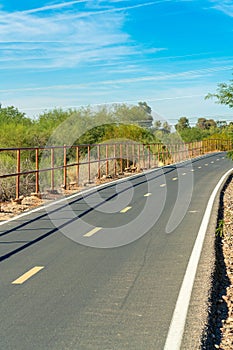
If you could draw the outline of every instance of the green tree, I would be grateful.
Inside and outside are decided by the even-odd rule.
[[[119,125],[112,125],[110,126],[112,127],[106,128],[105,134],[103,138],[103,141],[112,140],[131,140],[136,142],[149,143],[154,143],[158,142],[158,139],[148,130],[137,125],[121,124]]]
[[[209,130],[211,127],[214,128],[217,126],[216,122],[212,119],[208,119],[201,117],[202,118],[198,118],[198,120],[196,126],[197,127],[203,130]]]
[[[225,121],[217,121],[216,124],[218,128],[222,129],[227,127],[227,122]]]
[[[29,140],[30,132],[33,126],[33,121],[23,113],[13,106],[4,108],[0,108],[0,145],[2,148],[11,147],[25,147],[30,146]]]
[[[217,99],[217,103],[226,105],[230,107],[231,109],[233,106],[233,79],[232,81],[231,79],[229,84],[225,83],[221,83],[216,86],[218,86],[216,92],[217,93],[211,94],[213,93],[208,93],[205,97],[205,99],[208,99],[213,98]]]
[[[95,109],[93,112],[90,111],[89,115],[91,115],[93,119],[94,118],[96,123],[99,125],[109,124],[117,122],[116,121],[112,109],[104,105],[105,106],[99,106],[96,111]]]
[[[208,129],[215,128],[217,127],[217,123],[212,119],[208,119],[207,122],[207,127]]]
[[[175,129],[179,132],[190,127],[189,124],[189,119],[186,117],[182,117],[177,121],[179,122],[175,125]]]
[[[25,113],[20,112],[18,109],[13,106],[8,106],[10,107],[0,108],[0,125],[12,123],[16,124],[32,125],[32,121],[25,115]]]
[[[149,115],[151,115],[152,110],[150,106],[147,106],[149,105],[145,102],[139,102],[138,104],[140,108],[141,108]]]
[[[171,127],[167,121],[165,121],[162,126],[164,132],[166,133],[170,133],[171,131]]]
[[[155,130],[157,130],[161,128],[162,124],[160,120],[157,120],[155,121],[153,126]]]
[[[206,118],[201,118],[203,117],[199,118],[198,119],[198,120],[196,124],[196,127],[200,129],[205,130],[206,128]]]
[[[181,139],[185,142],[189,142],[200,141],[204,138],[205,138],[209,136],[209,131],[207,130],[203,130],[199,128],[195,127],[191,127],[193,128],[187,128],[180,131],[180,135]]]
[[[153,119],[152,114],[151,116],[152,111],[151,107],[145,102],[140,102],[139,101],[138,106],[146,112],[146,116],[145,120],[141,123],[139,123],[140,126],[148,128],[152,127]]]
[[[152,115],[148,113],[150,109],[151,110],[149,106],[145,106],[145,102],[144,102],[140,104],[142,105],[133,106],[129,106],[126,104],[118,104],[114,105],[113,115],[114,115],[115,120],[117,123],[136,124],[142,127],[149,128],[152,126],[153,119]]]

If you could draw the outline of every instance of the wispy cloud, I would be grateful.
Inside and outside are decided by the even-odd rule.
[[[93,11],[87,11],[79,13],[78,12],[75,16],[74,14],[74,18],[82,18],[104,15],[114,13],[125,12],[129,10],[135,9],[143,7],[151,6],[157,4],[166,2],[170,2],[173,0],[163,0],[159,1],[152,1],[138,4],[125,6],[123,7],[113,7],[108,9]],[[66,15],[64,15],[63,18],[64,20],[66,17]]]
[[[233,60],[230,50],[219,42],[213,42],[203,26],[203,38],[198,37],[200,31],[194,32],[199,16],[203,16],[204,5],[211,10],[205,23],[207,28],[212,28],[208,21],[214,11],[220,11],[228,16],[232,15],[232,1],[208,0],[63,0],[52,0],[38,1],[38,5],[32,8],[33,1],[15,2],[15,12],[10,0],[2,0],[5,7],[0,5],[0,63],[1,85],[0,95],[2,103],[11,104],[33,108],[37,105],[59,106],[105,102],[126,99],[155,101],[157,105],[160,100],[160,105],[168,106],[171,98],[171,114],[174,114],[174,104],[182,98],[188,100],[202,92],[209,81],[208,91],[214,91],[214,85],[226,78],[233,65]]]
[[[138,8],[143,7],[150,6],[166,2],[178,1],[176,0],[159,0],[140,3],[132,5],[126,5],[123,7],[118,7],[116,6],[112,7],[111,5],[117,4],[122,2],[126,2],[126,0],[112,0],[107,2],[103,1],[96,2],[93,0],[78,0],[74,1],[71,1],[54,4],[22,11],[18,12],[15,12],[15,14],[20,13],[21,15],[26,14],[33,14],[41,12],[47,12],[52,10],[54,11],[62,9],[83,3],[88,4],[87,8],[94,8],[96,11],[89,11],[81,12],[75,16],[79,18],[86,17],[96,15],[106,14],[107,13],[120,12]],[[99,10],[105,7],[109,8],[102,10]],[[182,1],[189,1],[187,0],[179,0]]]
[[[19,12],[7,13],[0,10],[0,57],[2,56],[0,69],[19,69],[32,68],[43,69],[76,67],[81,62],[87,64],[92,62],[104,64],[110,60],[115,62],[119,59],[119,64],[128,58],[135,56],[140,52],[140,55],[151,55],[166,49],[157,47],[153,48],[143,47],[143,44],[135,44],[130,36],[123,30],[127,16],[127,11],[142,7],[146,7],[166,2],[176,1],[178,0],[171,0],[141,1],[135,0],[134,4],[126,0],[95,1],[93,0],[80,0],[78,1],[70,1],[51,4],[40,7]],[[125,6],[120,6],[123,2]]]
[[[51,17],[47,16],[42,16],[23,13],[14,13],[8,16],[4,13],[0,11],[0,56],[9,58],[8,60],[17,61],[17,67],[24,66],[26,58],[28,66],[33,65],[33,59],[38,59],[37,66],[44,66],[44,62],[48,60],[48,67],[64,67],[69,65],[74,66],[78,64],[82,59],[88,62],[88,58],[103,59],[103,53],[107,54],[108,58],[111,53],[121,57],[125,50],[125,55],[127,55],[135,49],[130,44],[130,37],[122,31],[122,26],[124,22],[124,15],[115,14],[100,17],[100,21],[85,19],[75,19],[73,13],[67,14],[65,21],[59,13]],[[28,62],[28,57],[32,57],[32,63]],[[119,52],[112,48],[119,46]],[[3,69],[8,67],[0,66]]]
[[[88,1],[86,0],[78,0],[74,1],[70,1],[56,4],[50,5],[45,6],[28,10],[22,11],[19,13],[24,14],[29,14],[41,12],[52,10],[56,10],[66,8],[64,7],[69,7],[76,4],[85,3]]]
[[[232,0],[209,0],[210,4],[212,4],[212,6],[210,6],[214,9],[222,12],[228,16],[233,17],[233,5]]]
[[[123,29],[126,18],[124,11],[143,6],[149,6],[155,2],[146,2],[130,6],[109,8],[104,10],[100,10],[90,11],[91,3],[87,0],[81,0],[58,3],[19,12],[7,13],[0,10],[0,49],[1,69],[37,68],[48,69],[54,68],[73,67],[77,66],[81,62],[92,62],[122,59],[134,55],[139,51],[143,52],[145,48],[137,46]],[[73,6],[78,6],[84,2],[87,6],[86,8],[80,7],[78,12]],[[159,48],[152,48],[153,53],[163,49]],[[69,9],[66,11],[57,11],[65,8]],[[55,11],[52,15],[49,11]],[[147,47],[145,52],[149,52]]]
[[[170,74],[162,72],[151,76],[141,76],[133,78],[118,79],[110,80],[103,80],[98,82],[99,89],[102,87],[110,85],[130,84],[139,83],[158,81],[171,81],[175,82],[178,80],[182,80],[187,79],[192,80],[219,72],[232,70],[232,65],[230,66],[223,66],[207,68],[185,71],[177,73],[170,73]],[[64,91],[66,90],[83,89],[92,86],[96,86],[96,81],[91,82],[79,84],[55,85],[36,87],[32,87],[16,89],[4,89],[0,90],[0,93],[14,92],[21,91],[37,91],[60,90]]]

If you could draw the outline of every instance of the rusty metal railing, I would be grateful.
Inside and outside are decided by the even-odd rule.
[[[99,179],[103,176],[117,176],[125,171],[138,171],[178,162],[205,154],[206,153],[217,151],[226,151],[232,149],[232,142],[228,140],[209,139],[207,140],[189,143],[185,143],[169,144],[165,145],[161,143],[153,144],[144,144],[132,142],[121,142],[70,146],[66,145],[62,146],[50,146],[42,148],[0,148],[0,192],[1,190],[1,182],[5,179],[14,179],[11,186],[14,186],[14,195],[17,200],[21,193],[32,189],[37,194],[46,189],[52,191],[59,187],[66,189],[71,184],[75,184],[79,186],[81,182],[89,183],[95,179]],[[27,189],[21,181],[31,175],[30,184]],[[9,161],[11,166],[8,170]]]

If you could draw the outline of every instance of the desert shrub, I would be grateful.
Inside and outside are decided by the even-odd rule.
[[[0,178],[0,200],[3,201],[15,197],[15,178],[13,177],[9,177],[7,178]],[[9,154],[5,153],[0,153],[0,176],[8,174],[13,173],[16,171],[16,162],[13,156]]]

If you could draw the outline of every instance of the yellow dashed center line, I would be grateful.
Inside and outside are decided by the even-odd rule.
[[[90,231],[83,235],[83,237],[90,237],[102,229],[102,227],[96,227],[94,228]]]
[[[125,213],[131,209],[133,207],[129,206],[125,208],[120,211],[120,213]]]
[[[35,266],[35,267],[31,269],[27,272],[11,283],[14,284],[22,284],[34,275],[44,268],[44,266]]]
[[[179,178],[175,177],[171,179],[173,180],[171,181],[175,181]]]
[[[146,197],[148,197],[152,195],[152,193],[147,193],[143,196]]]
[[[161,184],[160,187],[165,187],[167,185],[165,184]]]

